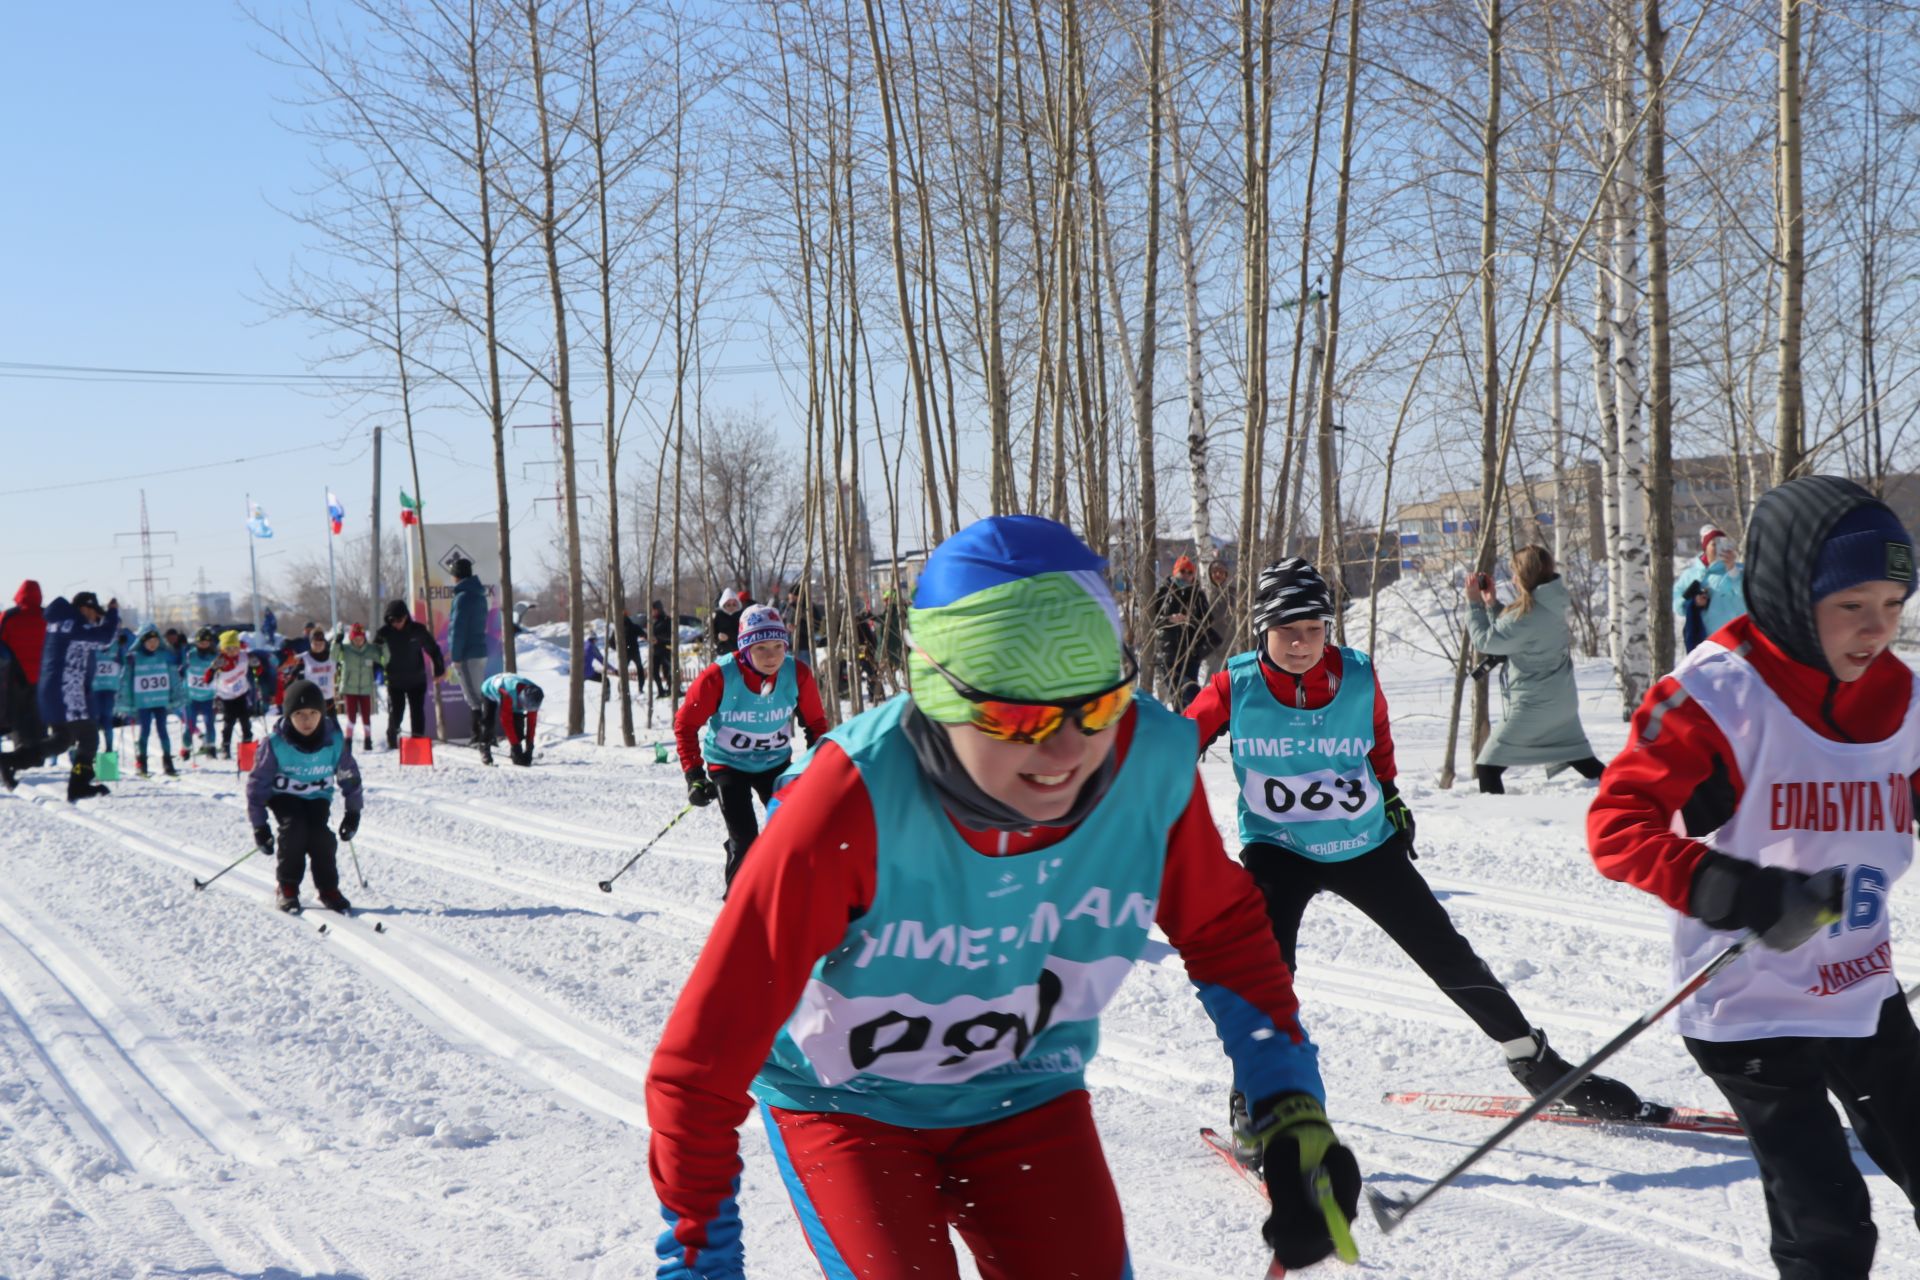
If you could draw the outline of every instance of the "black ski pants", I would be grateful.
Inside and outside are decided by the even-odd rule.
[[[1487,1036],[1500,1043],[1528,1035],[1531,1027],[1515,1001],[1457,929],[1411,859],[1409,841],[1399,834],[1375,849],[1346,861],[1321,863],[1272,844],[1252,843],[1241,850],[1241,859],[1265,896],[1271,926],[1289,969],[1295,969],[1299,926],[1308,902],[1323,889],[1343,898],[1379,926]]]
[[[674,654],[673,646],[666,644],[655,644],[650,647],[650,674],[654,696],[659,697],[671,697],[671,665]]]
[[[760,772],[748,772],[726,767],[714,767],[708,772],[717,792],[722,816],[728,831],[726,846],[725,883],[729,888],[747,852],[759,834],[759,823],[754,801],[756,794],[763,806],[770,802],[777,780],[785,770],[784,766]]]
[[[1837,1097],[1865,1151],[1916,1206],[1920,1184],[1920,1036],[1904,998],[1897,994],[1883,1003],[1876,1034],[1862,1038],[1783,1037],[1718,1043],[1686,1038],[1686,1047],[1741,1119],[1760,1170],[1772,1233],[1771,1252],[1782,1280],[1865,1280],[1869,1275],[1877,1241],[1867,1188],[1828,1095]]]
[[[221,730],[221,744],[223,752],[230,750],[234,727],[238,723],[243,741],[252,742],[253,738],[248,700],[244,697],[224,698],[219,701],[222,719]]]
[[[330,800],[276,795],[266,805],[278,824],[276,841],[277,881],[281,887],[297,890],[304,879],[310,859],[314,885],[317,891],[338,890],[339,880],[336,858],[338,840],[330,825]]]
[[[388,688],[388,699],[389,705],[386,732],[390,748],[396,745],[404,706],[410,723],[410,736],[425,736],[425,685],[398,689],[389,683]]]
[[[1475,765],[1475,775],[1479,791],[1484,794],[1504,794],[1503,775],[1507,766]],[[1604,765],[1597,758],[1588,757],[1568,762],[1566,766],[1576,770],[1582,777],[1590,780],[1599,778],[1604,771]]]

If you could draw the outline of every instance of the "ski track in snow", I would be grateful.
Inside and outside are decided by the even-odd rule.
[[[401,771],[385,752],[363,757],[369,809],[357,846],[372,889],[360,890],[343,846],[342,885],[363,909],[353,918],[272,913],[267,860],[252,858],[202,894],[190,888],[246,849],[241,777],[220,768],[190,770],[179,782],[122,785],[110,799],[70,809],[45,770],[0,808],[0,844],[20,872],[0,892],[0,1275],[646,1276],[658,1221],[645,1174],[646,1058],[719,905],[721,824],[711,810],[688,816],[605,895],[596,888],[684,804],[677,770],[579,740],[546,747],[535,770],[487,769],[452,747],[434,771]],[[1361,1210],[1362,1271],[1384,1277],[1699,1277],[1771,1274],[1756,1169],[1737,1138],[1528,1129],[1387,1238]],[[1665,991],[1667,923],[1651,899],[1596,877],[1580,848],[1586,789],[1519,770],[1503,803],[1429,786],[1446,680],[1432,663],[1385,673],[1396,712],[1403,789],[1421,819],[1421,870],[1532,1019],[1575,1061]],[[1260,1269],[1259,1204],[1192,1135],[1224,1119],[1227,1068],[1177,957],[1159,936],[1111,1008],[1089,1082],[1127,1215],[1137,1275],[1248,1278]],[[1493,1122],[1384,1104],[1389,1088],[1512,1091],[1496,1050],[1361,915],[1323,897],[1302,928],[1302,1015],[1320,1047],[1331,1113],[1371,1184],[1414,1191],[1471,1149]],[[755,1121],[741,1133],[749,1274],[774,1280],[817,1276]],[[1669,1029],[1652,1030],[1608,1068],[1661,1101],[1718,1105]],[[1920,1276],[1920,1255],[1901,1196],[1865,1159],[1882,1234],[1877,1276]],[[1581,666],[1590,729],[1603,757],[1620,738],[1602,667]],[[1203,766],[1217,817],[1231,840],[1232,779],[1217,757]],[[124,895],[88,892],[107,877],[129,882]]]

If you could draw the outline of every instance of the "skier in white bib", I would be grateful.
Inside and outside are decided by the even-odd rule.
[[[1588,817],[1589,848],[1601,873],[1656,894],[1672,908],[1673,970],[1689,974],[1747,930],[1759,930],[1764,948],[1753,949],[1681,1006],[1675,1018],[1689,1051],[1739,1115],[1758,1163],[1772,1232],[1772,1256],[1783,1280],[1851,1280],[1869,1275],[1877,1239],[1867,1189],[1827,1095],[1837,1096],[1865,1150],[1914,1203],[1920,1181],[1920,1036],[1893,973],[1887,894],[1912,861],[1914,775],[1920,768],[1920,684],[1890,648],[1914,580],[1913,540],[1890,510],[1863,488],[1841,477],[1794,479],[1761,497],[1748,524],[1747,614],[1720,628],[1651,689],[1632,720],[1628,746],[1606,771]]]

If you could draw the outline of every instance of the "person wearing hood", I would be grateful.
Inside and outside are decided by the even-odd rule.
[[[338,664],[338,696],[344,706],[346,735],[351,738],[353,725],[358,721],[363,731],[363,749],[372,751],[371,713],[376,667],[385,664],[384,647],[369,642],[367,628],[363,623],[356,622],[336,635],[335,652]]]
[[[310,860],[314,886],[322,906],[345,914],[351,905],[339,889],[336,834],[329,828],[331,799],[337,787],[346,810],[339,826],[338,839],[351,841],[358,828],[364,801],[361,777],[348,737],[325,713],[325,698],[315,683],[301,678],[289,686],[284,703],[285,715],[257,755],[246,785],[247,814],[258,850],[277,855],[275,906],[284,911],[300,911],[299,890]],[[277,821],[277,832],[267,824],[269,813]]]
[[[1415,818],[1400,792],[1388,704],[1369,655],[1328,642],[1335,616],[1331,588],[1315,567],[1295,556],[1266,566],[1258,579],[1251,620],[1258,648],[1232,657],[1191,702],[1184,713],[1198,724],[1200,749],[1227,733],[1237,787],[1241,861],[1261,890],[1284,963],[1297,972],[1298,932],[1306,907],[1322,890],[1343,898],[1380,927],[1502,1052],[1509,1073],[1536,1097],[1572,1070],[1457,929],[1415,863]],[[1631,1087],[1594,1075],[1565,1099],[1585,1116],[1624,1120],[1639,1115],[1641,1102]],[[1244,1100],[1237,1094],[1228,1100],[1235,1130],[1245,1132]]]
[[[102,608],[95,593],[85,590],[72,598],[58,597],[44,607],[47,626],[38,687],[38,712],[49,736],[41,755],[53,755],[71,746],[75,755],[68,783],[69,801],[108,795],[108,789],[94,781],[94,762],[100,739],[89,696],[99,650],[113,643],[120,629],[117,598]]]
[[[494,740],[492,717],[483,714],[484,698],[481,689],[488,661],[486,627],[489,604],[487,589],[474,575],[472,561],[459,557],[452,564],[451,573],[455,581],[449,613],[447,663],[455,683],[468,707],[474,727],[474,742],[484,762],[491,763],[491,746]]]
[[[810,745],[828,732],[816,679],[808,665],[791,656],[788,629],[775,608],[757,605],[743,613],[738,650],[709,665],[691,683],[674,719],[674,733],[691,804],[704,807],[718,800],[728,833],[724,877],[729,888],[761,829],[753,803],[756,794],[763,806],[771,803],[775,784],[790,762],[793,721],[797,713]]]
[[[1490,579],[1469,576],[1467,628],[1472,646],[1483,655],[1506,658],[1502,678],[1506,713],[1485,742],[1474,766],[1480,793],[1504,794],[1503,774],[1507,767],[1538,764],[1553,770],[1571,766],[1587,779],[1597,779],[1603,770],[1581,726],[1567,615],[1571,600],[1556,570],[1550,549],[1531,544],[1515,552],[1510,568],[1517,599],[1494,615],[1498,604]]]
[[[196,631],[193,644],[182,657],[181,674],[184,690],[181,712],[183,731],[182,761],[192,755],[196,724],[201,728],[201,756],[211,758],[215,753],[214,743],[217,695],[207,674],[220,660],[216,634],[212,627],[203,625]]]
[[[1674,610],[1683,619],[1682,636],[1685,649],[1690,652],[1714,632],[1747,612],[1744,590],[1745,580],[1737,543],[1720,529],[1709,523],[1700,528],[1701,554],[1676,577],[1673,594]]]
[[[1673,973],[1688,976],[1751,930],[1761,942],[1679,1007],[1673,1018],[1689,1053],[1738,1114],[1760,1170],[1776,1267],[1786,1280],[1852,1280],[1869,1276],[1877,1240],[1867,1187],[1828,1094],[1838,1099],[1862,1148],[1916,1207],[1920,1205],[1920,1039],[1891,958],[1890,889],[1912,862],[1916,772],[1920,772],[1920,685],[1891,647],[1915,581],[1913,539],[1888,507],[1850,479],[1813,475],[1793,480],[1760,497],[1748,525],[1747,614],[1720,628],[1651,688],[1632,718],[1627,746],[1607,768],[1586,821],[1590,854],[1601,874],[1654,894],[1671,909]]]
[[[1181,958],[1241,1087],[1256,1101],[1271,1204],[1259,1233],[1280,1265],[1305,1268],[1339,1248],[1348,1256],[1360,1180],[1357,1162],[1326,1120],[1318,1061],[1251,879],[1226,857],[1195,767],[1194,727],[1133,690],[1136,675],[1102,561],[1065,526],[1034,516],[994,516],[959,531],[930,556],[911,610],[910,692],[840,724],[787,775],[777,808],[734,884],[667,1023],[648,1070],[649,1167],[666,1226],[657,1244],[660,1277],[738,1280],[743,1275],[736,1130],[755,1100],[813,1255],[828,1276],[868,1280],[957,1276],[956,1232],[989,1277],[1121,1277],[1131,1274],[1121,1207],[1094,1124],[1084,1073],[1098,1043],[1098,1020],[1158,928]]]
[[[723,590],[711,619],[711,631],[716,659],[736,651],[743,607],[738,591],[730,587]]]
[[[502,672],[488,678],[481,687],[485,698],[482,714],[492,723],[497,722],[499,733],[504,735],[509,745],[512,764],[526,768],[532,764],[539,709],[543,703],[544,691],[535,681],[516,673]],[[484,757],[491,764],[491,755],[489,751]]]
[[[1198,582],[1196,563],[1184,554],[1176,559],[1169,577],[1153,593],[1151,611],[1167,688],[1173,689],[1178,706],[1186,706],[1198,691],[1198,673],[1210,643],[1206,637],[1208,608],[1207,594]]]
[[[131,712],[139,730],[136,746],[136,772],[141,779],[150,776],[148,767],[150,735],[157,729],[162,769],[169,778],[177,775],[172,756],[167,717],[184,701],[181,674],[174,654],[167,648],[156,624],[146,623],[123,660],[119,696]]]
[[[22,581],[14,596],[14,606],[0,613],[0,643],[11,655],[14,673],[4,694],[7,701],[5,711],[14,747],[20,749],[41,739],[44,735],[36,705],[42,653],[47,631],[39,582],[30,579]]]
[[[386,606],[378,640],[386,655],[385,666],[389,705],[386,735],[388,750],[397,750],[403,707],[407,714],[412,737],[425,735],[425,695],[430,682],[438,680],[445,675],[445,661],[440,647],[429,629],[412,618],[405,603],[397,598]]]

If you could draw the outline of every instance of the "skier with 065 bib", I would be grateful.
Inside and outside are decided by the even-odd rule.
[[[315,683],[299,678],[286,689],[282,719],[259,750],[246,787],[247,809],[256,844],[263,853],[277,853],[277,888],[274,903],[282,911],[300,911],[299,890],[310,860],[315,889],[322,906],[344,913],[351,907],[339,888],[336,834],[329,828],[331,800],[337,788],[346,810],[338,828],[338,840],[351,840],[358,828],[363,804],[361,777],[347,735],[325,712],[325,700]],[[267,822],[269,813],[277,821],[277,833]]]
[[[790,762],[793,719],[798,715],[810,745],[827,732],[826,718],[811,667],[791,656],[789,631],[776,609],[757,605],[743,613],[735,652],[724,655],[701,672],[691,684],[673,722],[677,746],[691,804],[704,807],[718,799],[727,829],[725,883],[729,889],[760,830],[753,797],[770,804],[775,783]]]
[[[1838,1098],[1862,1147],[1914,1205],[1920,1200],[1920,1036],[1892,969],[1888,892],[1912,862],[1915,771],[1920,771],[1920,682],[1890,648],[1915,581],[1913,540],[1887,506],[1850,480],[1817,475],[1790,481],[1759,498],[1748,526],[1745,599],[1749,612],[1716,630],[1651,689],[1632,719],[1628,745],[1606,770],[1588,816],[1589,851],[1602,874],[1653,893],[1671,908],[1673,972],[1689,974],[1751,929],[1762,941],[1680,1006],[1675,1019],[1688,1050],[1741,1120],[1759,1167],[1772,1235],[1771,1253],[1782,1280],[1862,1280],[1870,1273],[1877,1240],[1868,1191],[1828,1094]]]
[[[1251,619],[1259,647],[1231,658],[1185,710],[1198,725],[1202,748],[1227,732],[1238,796],[1239,857],[1263,894],[1273,934],[1289,970],[1298,970],[1298,932],[1306,906],[1323,889],[1342,897],[1374,921],[1504,1053],[1509,1072],[1533,1095],[1545,1092],[1571,1069],[1456,928],[1414,863],[1415,820],[1398,787],[1388,706],[1368,655],[1328,642],[1333,616],[1332,592],[1315,567],[1296,557],[1268,565],[1258,580]],[[1631,1087],[1594,1075],[1575,1088],[1565,1100],[1583,1114],[1605,1119],[1640,1117],[1643,1104]],[[1236,1090],[1229,1107],[1236,1133],[1246,1133],[1245,1098]],[[1258,1154],[1242,1140],[1239,1154],[1251,1164]]]
[[[1098,1020],[1158,926],[1179,953],[1257,1117],[1272,1207],[1262,1235],[1282,1265],[1302,1268],[1350,1245],[1358,1166],[1326,1121],[1318,1063],[1252,881],[1226,857],[1194,765],[1194,727],[1134,690],[1137,673],[1100,560],[1067,527],[1033,516],[999,516],[962,529],[929,557],[910,613],[909,692],[838,726],[792,771],[667,1024],[649,1072],[650,1170],[667,1225],[658,1242],[660,1277],[738,1280],[746,1274],[738,1207],[738,1128],[757,1098],[774,1157],[822,1272],[851,1280],[958,1280],[949,1228],[966,1243],[984,1280],[1119,1280],[1132,1275],[1119,1200],[1102,1152],[1083,1075],[1098,1040]]]

